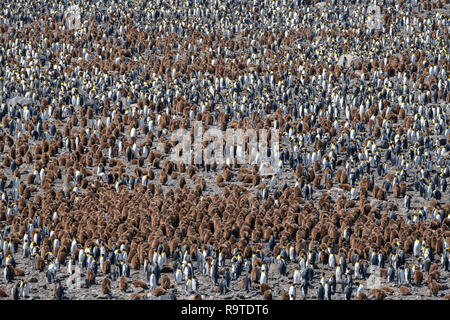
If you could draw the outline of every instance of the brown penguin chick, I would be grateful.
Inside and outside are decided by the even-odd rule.
[[[407,187],[405,182],[403,180],[402,183],[401,181],[399,185],[400,189],[400,196],[403,197],[406,195],[406,189]]]
[[[320,262],[324,265],[328,263],[328,259],[329,257],[327,252],[326,251],[322,251],[320,257]]]
[[[284,290],[282,294],[282,298],[280,299],[284,300],[288,300],[290,299],[289,294],[289,292],[285,290]]]
[[[168,275],[164,274],[161,279],[161,287],[167,290],[168,289],[174,287],[174,286],[173,282],[172,284]]]
[[[439,265],[434,263],[433,266],[432,264],[429,270],[429,274],[431,274],[436,270],[438,270]]]
[[[316,176],[313,181],[313,184],[314,188],[319,188],[321,183],[322,177],[322,175],[318,175],[320,174],[316,175]]]
[[[388,294],[392,294],[394,291],[394,289],[390,287],[386,286],[382,286],[384,287],[380,287],[380,291],[381,289],[386,295]]]
[[[179,187],[182,188],[186,185],[186,182],[184,176],[181,176],[181,177],[179,181]]]
[[[269,285],[270,284],[264,283],[260,285],[260,292],[263,293],[266,291],[271,289]]]
[[[303,168],[302,165],[298,165],[296,168],[296,169],[295,173],[298,178],[301,176],[302,176],[303,172]],[[339,173],[340,173],[339,169],[338,172]]]
[[[137,288],[148,289],[148,287],[145,281],[141,280],[137,280],[133,282],[134,287]]]
[[[433,271],[429,273],[429,277],[433,280],[437,280],[436,281],[438,280],[440,276],[440,272],[437,270],[433,270]]]
[[[393,189],[393,195],[395,198],[399,198],[400,196],[400,186],[397,184],[396,184]]]
[[[148,172],[147,177],[148,175],[148,180],[153,180],[155,176],[155,174],[153,170],[151,169],[149,169]]]
[[[445,295],[443,299],[445,300],[449,300],[450,302],[450,294],[446,294],[448,295]]]
[[[270,290],[266,290],[264,293],[263,299],[266,300],[272,300],[272,290],[268,289]]]
[[[195,293],[193,296],[192,300],[202,300],[202,298],[200,294],[199,293]]]
[[[421,284],[423,280],[423,278],[424,276],[422,271],[420,270],[416,270],[414,274],[414,283],[419,284]]]
[[[243,279],[242,277],[241,285],[241,289],[245,290],[246,288],[246,281],[245,276]]]
[[[170,176],[170,177],[172,180],[176,180],[177,179],[179,174],[177,173],[179,172],[173,171]],[[182,186],[180,183],[180,188],[182,188]]]
[[[232,177],[232,173],[231,170],[227,169],[226,168],[223,172],[223,179],[228,182],[229,181],[230,181]]]
[[[379,188],[376,194],[376,198],[379,200],[385,200],[385,193],[386,193],[384,189],[380,188],[380,190]]]
[[[92,269],[90,267],[87,272],[86,276],[90,284],[95,284],[95,275]]]
[[[44,269],[45,263],[44,259],[40,256],[36,259],[36,270],[39,270],[41,273]]]
[[[131,293],[130,300],[143,300],[145,295],[146,294],[141,294],[133,293],[132,295]]]
[[[347,184],[348,182],[348,176],[346,172],[344,171],[342,171],[338,181],[341,184]]]
[[[313,165],[313,169],[315,173],[319,172],[321,169],[321,165],[319,160],[316,160]]]
[[[166,264],[162,266],[161,269],[161,273],[173,273],[173,265],[171,264]]]
[[[443,245],[443,240],[442,238],[438,238],[435,243],[433,247],[434,251],[438,254],[440,254],[442,253]],[[450,226],[450,219],[446,218],[445,220],[444,218],[444,226],[446,223],[446,226]]]
[[[308,168],[307,173],[308,182],[310,182],[314,181],[315,175],[314,169],[312,168]]]
[[[224,180],[223,176],[220,174],[219,173],[216,177],[216,184],[218,184],[218,185],[222,183]]]
[[[356,201],[354,200],[347,200],[345,203],[345,207],[346,209],[355,207],[356,203]]]
[[[440,290],[439,285],[436,281],[433,280],[429,285],[429,288],[432,295],[436,296],[438,294],[439,290]]]
[[[366,294],[363,292],[359,292],[361,293],[357,296],[357,300],[366,300],[367,298]]]
[[[374,296],[376,300],[383,300],[385,296],[386,295],[384,291],[380,289],[373,289],[369,292]]]
[[[101,290],[103,294],[110,294],[111,290],[111,282],[108,278],[104,278],[101,285]]]
[[[14,276],[24,276],[25,274],[24,270],[21,268],[17,267],[15,268],[14,269]]]
[[[36,176],[33,174],[29,174],[27,177],[27,184],[29,185],[34,184],[34,183]]]
[[[388,269],[384,268],[380,268],[380,277],[382,278],[386,278],[388,273]]]
[[[67,256],[65,248],[60,248],[57,255],[58,260],[60,263],[61,264],[65,264],[66,258]]]
[[[158,297],[164,295],[166,292],[166,290],[160,287],[157,288],[152,291],[152,295]]]
[[[119,287],[120,291],[125,292],[126,292],[128,288],[128,284],[127,279],[123,276],[121,276],[119,282]]]
[[[345,191],[351,191],[351,185],[349,184],[339,184],[339,188]]]
[[[168,175],[163,171],[161,171],[160,176],[160,183],[164,185],[167,181],[168,179]]]
[[[140,268],[140,263],[138,255],[136,253],[136,256],[135,254],[131,260],[130,267],[134,270],[139,270]]]
[[[376,194],[377,196],[379,189],[380,191],[380,187],[376,185],[375,185],[372,192],[373,192],[373,196],[376,197]]]
[[[409,295],[410,294],[410,290],[405,286],[400,286],[399,289],[400,294],[403,296]]]
[[[6,289],[0,288],[0,297],[8,297],[8,295],[6,291],[4,290]]]
[[[109,274],[111,271],[111,267],[110,262],[111,261],[107,260],[103,263],[102,267],[102,271],[104,275]]]

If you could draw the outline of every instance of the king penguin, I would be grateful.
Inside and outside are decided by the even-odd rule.
[[[11,289],[11,295],[13,300],[18,300],[19,298],[19,283],[17,282]]]
[[[251,276],[249,272],[247,272],[245,276],[244,285],[246,292],[249,292],[251,287]]]
[[[296,289],[294,284],[291,284],[291,285],[289,289],[289,299],[291,300],[295,300],[296,298]]]
[[[333,300],[331,299],[332,297],[332,290],[330,284],[327,282],[325,285],[325,293],[328,301],[329,300]]]
[[[63,300],[64,298],[64,289],[62,285],[61,284],[59,279],[57,279],[56,282],[53,293],[54,293],[54,299],[57,300]]]
[[[220,291],[220,294],[223,295],[227,293],[226,279],[222,277],[222,281],[221,279],[219,287]]]
[[[346,300],[351,300],[352,290],[351,286],[347,284],[345,287],[344,292]]]
[[[322,284],[323,283],[319,283],[319,286],[317,292],[317,299],[320,300],[324,300],[325,292],[325,290]]]

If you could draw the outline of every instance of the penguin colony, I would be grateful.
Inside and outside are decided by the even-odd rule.
[[[72,1],[81,10],[79,28],[69,28],[66,3],[51,1],[2,1],[0,5],[0,263],[3,273],[0,284],[0,299],[94,299],[101,296],[116,299],[221,299],[238,291],[237,299],[441,299],[449,297],[450,208],[447,184],[450,173],[449,115],[450,107],[450,1],[378,1],[380,28],[368,28],[370,1],[356,0],[348,1],[262,0]],[[240,165],[232,160],[225,165],[188,165],[167,159],[175,144],[169,140],[170,133],[182,127],[192,133],[193,121],[201,121],[204,128],[276,129],[280,132],[280,163],[276,174],[264,176],[262,164]]]

